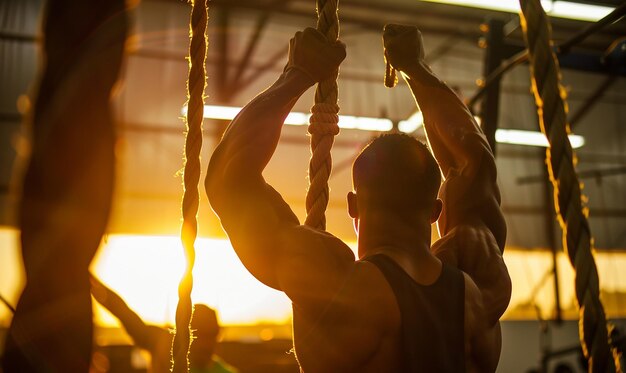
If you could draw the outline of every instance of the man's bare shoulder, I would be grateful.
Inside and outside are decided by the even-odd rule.
[[[511,291],[511,283],[509,273],[496,240],[490,230],[483,223],[459,225],[435,243],[430,250],[443,261],[456,267],[469,275],[480,291],[482,295],[489,322],[493,325],[505,311],[510,299]]]
[[[340,239],[328,232],[319,230],[303,225],[299,225],[291,228],[283,230],[280,238],[281,246],[288,247],[293,257],[300,258],[304,257],[307,260],[311,260],[317,262],[321,265],[326,266],[334,264],[341,266],[354,264],[355,260],[355,255],[348,245]]]
[[[432,245],[431,250],[436,256],[450,264],[454,264],[459,268],[468,273],[474,278],[485,272],[486,266],[496,263],[505,267],[499,247],[491,231],[483,224],[479,222],[474,224],[463,224],[457,226],[447,234]]]
[[[277,256],[280,260],[277,267],[281,290],[285,292],[294,304],[312,311],[323,309],[339,290],[352,270],[355,264],[355,256],[351,249],[343,242],[332,234],[305,226],[296,226],[282,230],[278,239],[281,254]]]

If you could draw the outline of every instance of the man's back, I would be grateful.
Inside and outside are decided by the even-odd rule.
[[[304,372],[391,372],[400,371],[401,351],[400,331],[401,325],[401,316],[391,288],[380,271],[372,263],[360,262],[353,262],[343,282],[335,294],[319,312],[314,312],[296,303],[293,304],[294,344],[299,364]]]
[[[469,276],[445,263],[435,280],[414,280],[410,274],[413,270],[404,268],[386,255],[382,266],[376,265],[382,260],[374,258],[385,255],[380,253],[368,259],[353,262],[343,274],[344,278],[333,297],[329,298],[324,308],[316,312],[293,303],[294,344],[298,360],[304,372],[438,372],[487,371],[494,370],[498,360],[499,342],[495,339],[495,330],[476,327],[479,319],[484,319],[486,313],[475,301],[480,298],[478,289]],[[433,302],[427,310],[417,310],[415,315],[403,314],[400,302],[414,302],[412,298],[400,299],[385,273],[392,273],[420,287],[428,288],[426,297],[416,302]],[[406,365],[424,356],[429,356],[431,360],[423,363],[448,366],[448,370],[429,370],[419,364],[414,368],[407,369]],[[406,338],[406,333],[415,331],[415,323],[431,323],[416,339]],[[448,336],[432,334],[447,329]],[[330,246],[335,246],[336,242],[329,241]],[[320,247],[308,247],[314,251]],[[413,266],[419,268],[419,262]]]
[[[244,266],[262,283],[285,293],[293,302],[294,346],[302,369],[307,373],[326,372],[403,372],[402,313],[392,287],[381,270],[372,263],[355,260],[355,255],[345,243],[328,233],[302,225],[283,197],[264,180],[263,172],[277,147],[283,122],[299,97],[316,82],[337,69],[346,54],[343,45],[327,42],[323,35],[312,29],[307,29],[291,39],[289,61],[284,71],[275,83],[247,104],[229,126],[211,158],[205,184],[208,197]],[[370,149],[357,172],[353,171],[355,191],[348,194],[348,209],[358,232],[360,259],[382,252],[388,255],[418,284],[429,285],[439,280],[443,260],[453,265],[463,240],[448,239],[438,246],[446,256],[439,259],[430,251],[430,228],[441,210],[441,202],[435,202],[440,178],[431,178],[422,186],[422,167],[438,177],[439,168],[426,149],[413,138],[388,136],[375,150]],[[492,184],[494,164],[492,154],[474,151],[475,145],[482,149],[483,139],[459,99],[426,68],[407,64],[415,72],[409,82],[413,92],[423,98],[425,118],[438,125],[434,130],[428,122],[429,140],[442,140],[433,147],[448,185],[456,186],[470,180],[474,188],[444,197],[443,235],[450,235],[454,228],[469,223],[468,233],[485,229],[495,243],[495,266],[503,267],[498,244],[502,244],[506,233],[493,224],[482,224],[482,214],[468,221],[483,199],[475,199],[476,191],[484,191],[490,209],[499,213],[497,186]],[[499,354],[498,307],[508,304],[508,295],[488,298],[497,301],[484,305],[483,298],[488,284],[480,289],[466,273],[462,273],[464,281],[463,324],[457,335],[465,343],[462,355],[466,371],[494,372]],[[494,320],[487,320],[485,307],[493,309]],[[450,124],[462,131],[449,130],[445,124],[450,117]],[[429,97],[431,80],[437,97]],[[408,164],[415,172],[405,172],[400,169]],[[463,204],[453,203],[459,199],[472,202]],[[427,349],[436,348],[423,342]],[[465,263],[458,262],[460,271]]]
[[[461,373],[465,371],[464,347],[464,276],[458,269],[443,263],[439,277],[433,283],[425,284],[418,283],[410,276],[391,258],[383,254],[377,254],[361,259],[375,265],[383,274],[393,290],[402,318],[401,338],[402,346],[402,372],[456,372]]]

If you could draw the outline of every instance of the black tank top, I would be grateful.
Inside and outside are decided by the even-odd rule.
[[[403,354],[402,373],[460,373],[465,372],[464,332],[464,279],[461,271],[444,263],[440,277],[433,284],[426,286],[417,283],[392,259],[382,254],[378,254],[362,259],[376,265],[385,277],[395,294],[402,317],[402,342]]]

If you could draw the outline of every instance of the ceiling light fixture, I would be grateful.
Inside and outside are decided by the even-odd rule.
[[[548,147],[548,141],[545,135],[541,132],[520,130],[506,129],[498,129],[496,132],[496,141],[500,143],[535,146],[544,147]],[[572,148],[580,148],[585,144],[585,140],[583,136],[570,134],[568,135]]]
[[[496,141],[501,143],[532,146],[547,147],[548,142],[544,134],[540,132],[508,129],[496,129]],[[369,131],[387,132],[393,129],[393,123],[390,119],[382,118],[362,117],[343,115],[339,115],[339,127],[345,129],[355,129]],[[209,105],[205,105],[204,110],[204,117],[208,119],[231,120],[238,114],[241,109],[240,107],[236,107]],[[409,118],[398,123],[398,128],[401,132],[408,133],[413,133],[423,126],[423,116],[421,111],[418,111]],[[287,117],[284,123],[287,125],[295,125],[300,126],[309,124],[309,120],[310,114],[296,112],[292,112]],[[585,144],[585,140],[582,136],[570,134],[569,137],[573,148],[577,148],[581,147]],[[182,114],[186,116],[187,106],[182,108]]]
[[[549,0],[541,0],[541,4],[548,15],[554,17],[580,20],[585,21],[595,22],[602,18],[615,9],[613,7],[585,4],[567,1]],[[520,10],[519,1],[515,0],[422,0],[424,1],[463,6],[507,12],[518,13]]]
[[[389,119],[381,118],[361,117],[345,115],[339,115],[339,127],[346,129],[354,129],[370,131],[379,131],[383,132],[390,131],[393,127],[393,122]],[[204,118],[224,120],[232,120],[238,114],[241,109],[240,107],[236,107],[209,105],[204,105]],[[287,117],[284,123],[288,125],[308,125],[310,114],[296,112],[292,112]],[[187,107],[183,106],[182,115],[186,115]]]

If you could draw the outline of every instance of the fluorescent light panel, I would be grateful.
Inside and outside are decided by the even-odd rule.
[[[577,3],[566,1],[556,1],[542,0],[541,4],[548,15],[553,17],[573,19],[595,22],[609,14],[615,8],[604,6]],[[520,11],[519,1],[515,0],[422,0],[424,1],[486,9],[500,11],[516,13]]]
[[[549,145],[544,133],[533,131],[529,131],[505,129],[497,129],[496,134],[496,141],[500,143],[545,147]],[[339,115],[339,127],[346,129],[357,129],[361,130],[386,132],[393,128],[392,120],[381,118],[362,117]],[[242,108],[236,107],[205,105],[204,110],[204,117],[209,119],[232,120],[239,112]],[[423,126],[423,116],[420,110],[409,118],[399,122],[399,131],[407,133],[412,133]],[[286,125],[308,125],[310,114],[296,112],[292,112],[287,117],[285,121]],[[577,135],[569,135],[570,141],[573,148],[577,148],[582,147],[585,143],[584,137]],[[185,116],[188,107],[184,106],[182,111]]]
[[[398,128],[399,130],[406,133],[410,133],[414,132],[422,126],[423,126],[424,122],[423,115],[421,111],[417,111],[406,120],[399,121]]]
[[[496,141],[500,143],[537,146],[542,147],[548,147],[548,141],[545,135],[541,132],[507,129],[498,129],[496,132]],[[584,137],[577,135],[570,134],[568,135],[572,148],[581,148],[585,143]]]
[[[391,120],[382,118],[360,117],[344,115],[339,115],[339,127],[346,129],[355,129],[371,131],[388,131],[393,128],[393,124]],[[233,107],[209,105],[205,105],[204,110],[204,117],[209,119],[232,120],[242,108],[237,107]],[[287,117],[284,123],[288,125],[309,125],[310,114],[296,112],[292,112]],[[183,109],[183,115],[186,115],[186,105]]]

